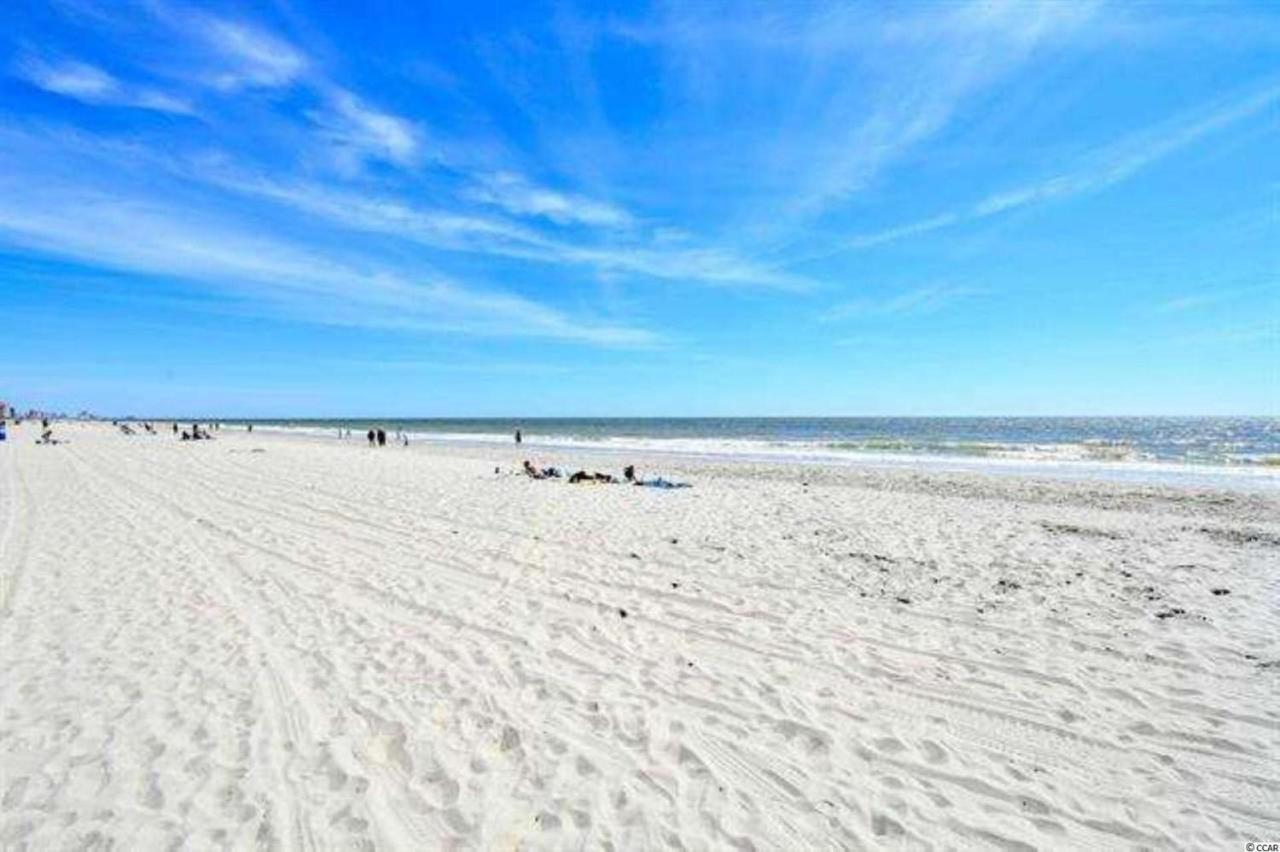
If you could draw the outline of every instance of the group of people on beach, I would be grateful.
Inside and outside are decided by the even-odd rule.
[[[192,423],[190,431],[182,430],[180,434],[180,440],[184,441],[199,440],[211,440],[213,437],[208,429],[202,429],[199,423]],[[173,427],[175,432],[179,431],[176,422]]]
[[[129,423],[113,421],[124,435],[133,435],[137,433],[136,431]],[[147,433],[153,435],[157,434],[153,425],[149,422],[143,422],[138,425]],[[174,425],[176,433],[176,422]]]
[[[212,432],[220,430],[221,424],[217,422],[204,426],[198,423],[192,423],[189,430],[181,428],[179,422],[175,421],[171,423],[172,434],[183,441],[202,440],[209,440],[213,437]],[[113,420],[112,423],[125,435],[132,436],[138,434],[139,429],[150,435],[158,435],[155,425],[148,421],[123,421]],[[247,428],[252,432],[252,425]]]
[[[63,442],[54,437],[52,427],[49,419],[46,417],[41,419],[41,430],[39,438],[34,442],[39,445],[55,445]],[[0,417],[0,441],[8,441],[7,426],[8,422],[7,418]],[[13,421],[13,427],[20,426],[24,420],[15,417]]]
[[[366,434],[369,447],[382,447],[386,446],[388,440],[386,431],[381,428],[370,428]],[[407,447],[409,443],[408,437],[404,432],[396,431],[396,440],[403,446]],[[343,437],[341,428],[339,431],[339,437]],[[350,430],[347,430],[346,435],[350,436]]]
[[[636,486],[670,489],[691,487],[689,483],[673,482],[660,477],[646,480],[637,477],[634,465],[628,464],[623,471],[622,482]],[[617,484],[621,481],[610,474],[583,470],[578,470],[566,478],[569,484]],[[554,467],[538,467],[526,458],[522,464],[522,472],[531,479],[539,480],[562,478],[562,472]],[[523,441],[522,431],[518,427],[514,433],[514,441],[516,445],[521,445]]]
[[[627,465],[623,471],[622,482],[636,486],[670,489],[691,487],[689,483],[675,482],[659,477],[647,480],[637,477],[634,465]],[[606,473],[579,470],[567,477],[568,484],[618,484],[620,480]],[[546,479],[558,479],[562,477],[561,471],[554,467],[537,468],[530,460],[525,459],[522,466],[524,474],[530,478],[539,480]]]

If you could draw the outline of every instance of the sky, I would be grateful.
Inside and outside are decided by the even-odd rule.
[[[265,2],[206,5],[155,0],[8,0],[0,5],[0,395],[18,405],[119,416],[479,416],[1280,414],[1280,3],[821,3]]]

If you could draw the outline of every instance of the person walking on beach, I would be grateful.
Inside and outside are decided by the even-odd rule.
[[[384,447],[386,444],[386,431],[380,428],[377,431],[377,443],[379,447]]]
[[[514,440],[517,445],[520,445],[522,442],[522,435],[520,429],[515,429]]]
[[[367,433],[367,438],[369,446],[371,447],[375,446],[376,434],[374,430],[370,429]]]

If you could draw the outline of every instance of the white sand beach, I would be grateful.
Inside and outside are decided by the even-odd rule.
[[[211,442],[180,443],[170,435],[125,437],[106,425],[57,426],[61,446],[35,446],[36,429],[24,423],[0,447],[0,841],[3,849],[876,848],[1236,848],[1280,834],[1280,495],[954,474],[635,458],[642,472],[692,482],[686,491],[534,481],[517,474],[518,450],[387,446],[222,429]],[[535,461],[619,473],[620,458],[572,454]]]

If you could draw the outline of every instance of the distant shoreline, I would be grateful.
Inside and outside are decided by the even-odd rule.
[[[662,458],[737,463],[800,465],[983,474],[1066,480],[1085,480],[1263,491],[1280,490],[1280,454],[1276,464],[1220,464],[1125,457],[1109,445],[993,444],[958,447],[949,453],[943,444],[922,451],[880,440],[860,443],[813,440],[772,441],[763,439],[702,437],[698,438],[598,434],[590,436],[559,434],[543,435],[523,429],[521,448],[530,453],[589,453],[611,458],[621,455],[649,455]],[[440,432],[405,428],[410,422],[384,421],[383,428],[403,431],[412,442],[483,449],[514,449],[513,432]],[[305,425],[301,422],[252,421],[257,429],[335,441],[338,428],[355,433],[350,440],[363,440],[363,431],[376,424],[372,421],[325,422]]]

